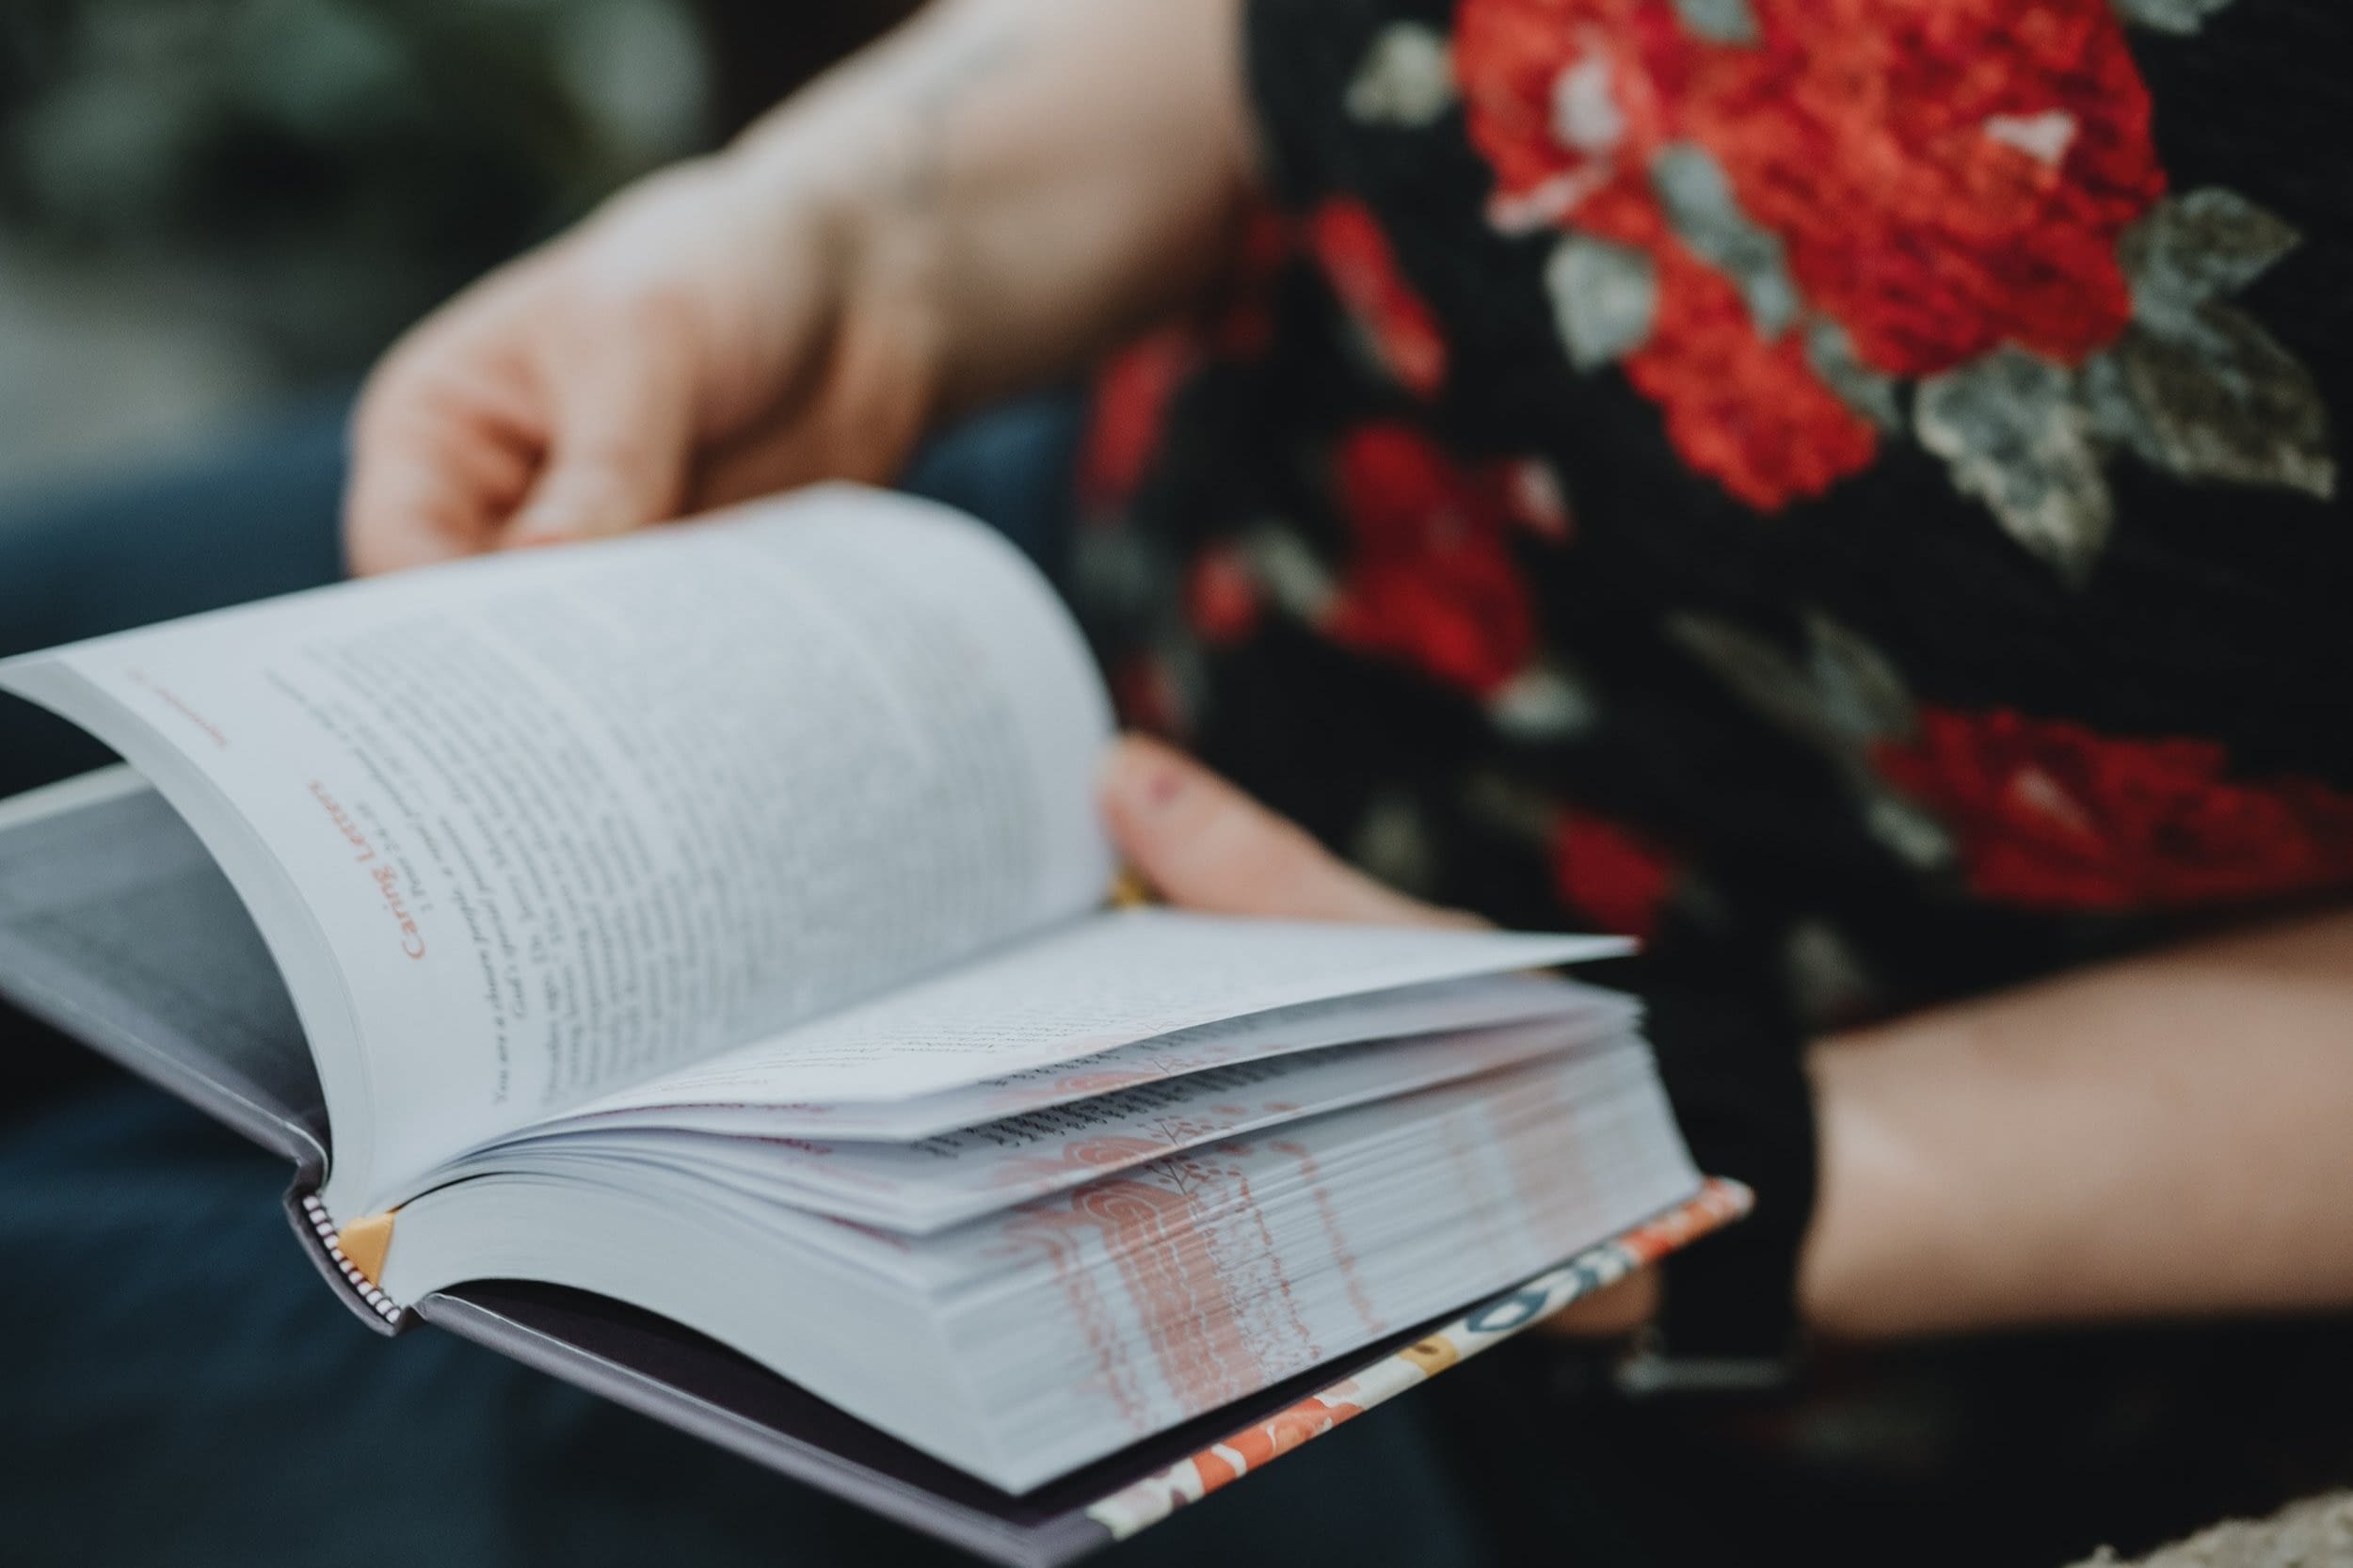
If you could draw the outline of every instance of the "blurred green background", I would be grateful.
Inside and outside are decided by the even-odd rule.
[[[485,267],[562,226],[634,173],[715,143],[824,64],[912,8],[916,0],[811,0],[787,7],[701,0],[8,0],[0,4],[0,491],[75,480],[198,447],[301,394],[350,387],[400,328]]]

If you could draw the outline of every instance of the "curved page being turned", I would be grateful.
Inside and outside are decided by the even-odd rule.
[[[214,857],[184,822],[132,768],[119,766],[0,801],[0,994],[318,1176],[327,1162],[327,1116],[314,1065],[277,963]]]
[[[0,665],[0,682],[84,724],[128,756],[205,838],[270,938],[317,1055],[338,1144],[326,1199],[338,1223],[358,1219],[455,1151],[1077,914],[1097,900],[1111,867],[1091,802],[1094,760],[1109,734],[1109,708],[1075,627],[1036,571],[993,532],[945,509],[881,492],[829,487],[707,521],[588,547],[510,554],[329,588],[79,645]]]

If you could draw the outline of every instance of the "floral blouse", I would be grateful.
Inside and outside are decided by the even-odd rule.
[[[1246,48],[1273,194],[1216,310],[1130,348],[1103,377],[1083,471],[1080,581],[1131,719],[1173,733],[1388,881],[1512,922],[1628,931],[1729,999],[1765,1053],[1817,1032],[2290,904],[2353,895],[2353,552],[2337,417],[2353,398],[2353,10],[2337,0],[1255,0]]]

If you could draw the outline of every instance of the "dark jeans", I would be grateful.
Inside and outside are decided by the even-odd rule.
[[[286,1170],[160,1094],[108,1077],[19,1110],[0,1135],[0,1561],[15,1564],[308,1564],[345,1560],[428,1568],[525,1562],[849,1563],[953,1560],[945,1549],[498,1356],[429,1330],[386,1345],[349,1319],[300,1256],[277,1206]],[[0,651],[39,647],[331,580],[338,568],[335,517],[343,467],[340,408],[322,408],[221,459],[0,515]],[[1114,1561],[1270,1560],[1449,1565],[1484,1559],[1473,1514],[1411,1401],[1361,1421],[1136,1542]],[[1042,560],[1058,556],[1075,409],[1050,401],[994,414],[925,453],[907,485],[990,518]],[[96,747],[11,699],[0,699],[0,792],[103,762]],[[0,1016],[0,1046],[32,1050],[30,1026]]]

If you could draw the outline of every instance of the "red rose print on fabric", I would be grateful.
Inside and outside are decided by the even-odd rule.
[[[1131,502],[1159,451],[1175,397],[1201,361],[1196,337],[1185,328],[1170,328],[1148,334],[1111,357],[1096,376],[1086,431],[1078,458],[1075,488],[1081,513],[1099,517],[1124,510]]]
[[[1673,859],[1640,836],[1609,821],[1575,810],[1563,810],[1557,816],[1551,843],[1554,881],[1564,901],[1606,931],[1647,940],[1656,936],[1660,913],[1673,888],[1677,869]]]
[[[1230,358],[1250,359],[1264,353],[1273,345],[1277,328],[1273,300],[1277,280],[1298,251],[1294,224],[1271,204],[1256,206],[1246,217],[1229,273],[1210,305],[1204,333],[1210,350]]]
[[[1082,513],[1098,519],[1126,510],[1157,457],[1176,395],[1209,359],[1247,360],[1267,351],[1274,339],[1273,284],[1296,248],[1291,225],[1271,208],[1261,207],[1248,216],[1224,281],[1194,316],[1147,332],[1106,358],[1096,375],[1088,425],[1077,464],[1076,493]]]
[[[1352,536],[1342,576],[1319,618],[1324,632],[1343,647],[1401,660],[1482,698],[1495,694],[1529,666],[1540,649],[1532,596],[1511,552],[1510,536],[1515,528],[1553,537],[1565,526],[1554,488],[1529,480],[1528,465],[1509,461],[1464,466],[1419,429],[1399,422],[1359,426],[1341,440],[1333,457],[1337,505]]]
[[[1689,466],[1717,479],[1731,494],[1756,510],[1771,511],[1793,498],[1822,493],[1840,478],[1867,467],[1877,454],[1878,433],[1830,389],[1811,366],[1804,342],[1793,334],[1770,344],[1754,331],[1737,288],[1671,240],[1659,250],[1657,308],[1647,342],[1622,361],[1629,382],[1661,409],[1670,440]]]
[[[1213,647],[1229,646],[1245,640],[1257,627],[1262,607],[1258,585],[1244,551],[1235,544],[1222,543],[1208,547],[1194,557],[1185,575],[1184,597],[1188,621],[1204,641]]]
[[[1154,649],[1131,653],[1118,660],[1110,670],[1110,685],[1113,706],[1123,726],[1164,737],[1182,740],[1189,733],[1194,704],[1167,658]]]
[[[1433,314],[1403,277],[1387,237],[1371,213],[1361,202],[1337,198],[1318,208],[1305,223],[1307,246],[1358,328],[1368,351],[1398,384],[1421,398],[1434,397],[1444,387],[1449,360],[1448,346]]]
[[[1470,138],[1497,173],[1490,216],[1506,231],[1561,230],[1545,279],[1571,363],[1585,370],[1614,362],[1659,409],[1681,457],[1756,510],[1775,511],[1862,469],[1906,424],[2020,542],[2076,577],[2095,560],[2111,520],[2103,460],[2123,451],[2184,475],[2332,491],[2324,408],[2309,377],[2254,322],[2221,302],[2297,243],[2293,229],[2224,191],[2170,199],[2152,136],[2153,108],[2113,0],[1462,0],[1452,55]]]
[[[2225,748],[2205,739],[2117,739],[2072,722],[2033,718],[2007,709],[1967,712],[1926,707],[1912,740],[1880,745],[1875,758],[1885,778],[1938,813],[1955,832],[1972,891],[1990,900],[2052,909],[2102,910],[2182,907],[2353,887],[2353,795],[2299,776],[2244,780],[2231,776]]]
[[[1729,8],[1712,39],[1668,0],[1465,0],[1455,51],[1474,141],[1497,168],[1497,208],[1507,221],[1553,221],[1646,254],[1657,266],[1657,310],[1692,359],[1692,338],[1780,341],[1817,404],[1807,423],[1838,448],[1830,477],[1870,461],[1869,430],[1806,365],[1801,305],[1842,328],[1857,361],[1885,376],[1927,377],[2009,342],[2072,363],[2116,338],[2132,312],[2116,242],[2166,188],[2150,136],[2150,102],[2108,0],[1755,0]],[[1824,472],[1775,472],[1743,457],[1745,443],[1727,432],[1703,451],[1679,436],[1686,457],[1766,508],[1824,488]],[[1694,310],[1690,296],[1708,278],[1747,288],[1747,310]],[[1718,201],[1704,173],[1657,175],[1660,157],[1712,160],[1729,200]],[[1668,372],[1643,390],[1667,399],[1705,393],[1704,377]],[[1629,374],[1656,350],[1644,345],[1627,355]],[[1723,414],[1683,423],[1723,431]],[[1727,340],[1711,352],[1727,360],[1740,352]]]

